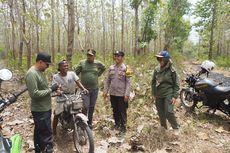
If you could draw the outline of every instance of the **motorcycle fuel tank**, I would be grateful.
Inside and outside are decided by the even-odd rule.
[[[203,80],[199,80],[199,81],[195,83],[195,89],[205,91],[210,91],[210,92],[214,90],[212,89],[218,85],[213,81],[209,79],[201,79]]]

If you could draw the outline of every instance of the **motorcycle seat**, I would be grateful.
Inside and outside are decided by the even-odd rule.
[[[215,87],[217,92],[219,92],[225,94],[230,94],[230,87],[224,87],[219,86]]]

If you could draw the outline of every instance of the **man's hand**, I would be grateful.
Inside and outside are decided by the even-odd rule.
[[[171,100],[172,105],[175,105],[176,101],[176,98],[173,97]]]
[[[57,91],[60,86],[56,83],[52,85],[51,88],[52,92]]]
[[[59,96],[61,96],[63,93],[63,91],[58,88],[56,91],[56,95]]]
[[[89,91],[88,90],[84,88],[83,91],[82,89],[83,94],[89,94]]]
[[[129,96],[124,96],[124,101],[127,102],[128,102],[129,98]]]

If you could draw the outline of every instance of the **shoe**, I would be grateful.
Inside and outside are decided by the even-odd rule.
[[[47,145],[45,149],[44,153],[53,153],[53,147],[51,145]]]
[[[120,130],[120,126],[119,125],[115,125],[114,128],[116,130]]]
[[[126,131],[126,128],[121,128],[120,131],[120,133],[124,133],[125,135]]]
[[[173,135],[178,136],[180,135],[180,131],[178,129],[174,129],[173,131]]]

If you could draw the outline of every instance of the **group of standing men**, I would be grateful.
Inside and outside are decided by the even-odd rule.
[[[51,106],[51,93],[54,92],[61,97],[62,94],[75,94],[76,85],[86,92],[83,98],[84,100],[84,105],[86,109],[86,114],[88,117],[88,123],[90,128],[92,128],[93,114],[99,90],[98,79],[105,70],[104,64],[99,61],[95,60],[96,55],[96,51],[90,48],[87,52],[87,58],[83,60],[73,68],[75,72],[67,70],[69,69],[67,61],[63,60],[58,63],[58,73],[53,76],[52,84],[50,88],[44,72],[51,63],[51,56],[46,53],[38,53],[35,64],[27,71],[25,79],[29,94],[31,98],[31,111],[34,121],[35,126],[34,129],[34,139],[35,153],[53,153],[53,141],[52,134],[56,134],[56,128],[58,121],[59,114],[63,111],[63,103],[56,103],[53,122],[53,132],[51,126],[51,115],[52,111]],[[123,62],[124,52],[120,51],[116,51],[114,54],[115,65],[110,66],[107,78],[105,82],[105,86],[103,94],[104,97],[110,95],[112,110],[113,108],[113,114],[115,121],[115,127],[121,131],[119,132],[126,132],[127,112],[130,87],[130,77],[126,73],[126,66]],[[57,101],[62,99],[58,97]]]
[[[50,88],[48,82],[43,72],[48,68],[51,63],[51,56],[46,53],[38,53],[35,64],[27,71],[25,79],[29,94],[31,98],[31,111],[34,121],[35,126],[34,129],[34,139],[35,153],[53,153],[53,141],[52,134],[56,134],[56,128],[58,121],[59,114],[63,111],[63,103],[56,103],[53,122],[53,132],[51,128],[51,93],[55,91],[58,96],[57,101],[61,99],[61,94],[74,94],[77,86],[87,93],[83,98],[84,100],[85,112],[88,117],[88,123],[90,128],[92,128],[93,114],[99,90],[98,79],[105,70],[105,66],[99,61],[95,60],[96,55],[96,51],[90,48],[87,52],[87,59],[81,61],[78,65],[74,66],[74,71],[69,71],[67,60],[63,60],[58,63],[58,73],[53,76],[52,85]],[[152,81],[152,97],[155,102],[159,117],[161,126],[165,129],[167,129],[167,125],[166,121],[168,120],[174,130],[180,128],[175,117],[173,109],[179,90],[179,85],[178,76],[167,51],[162,51],[155,56],[159,64],[154,71]],[[115,129],[118,129],[122,133],[126,133],[127,113],[128,103],[130,91],[130,75],[127,70],[128,66],[124,64],[124,52],[120,51],[113,52],[113,57],[115,64],[110,66],[104,84],[103,96],[106,97],[109,95],[115,122]]]

